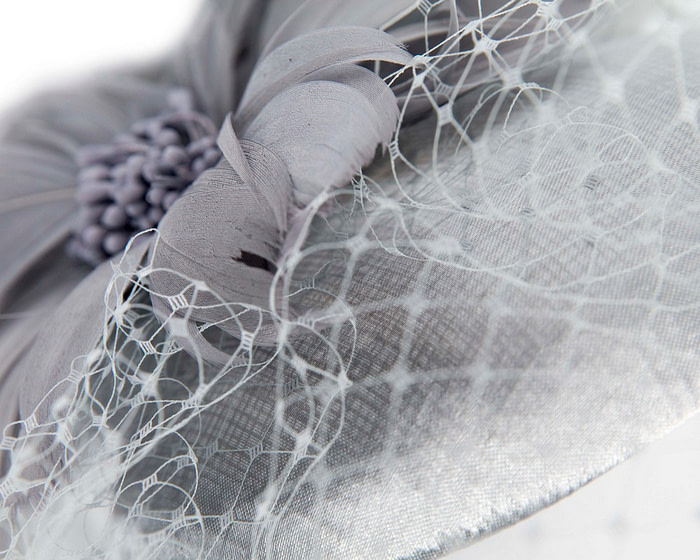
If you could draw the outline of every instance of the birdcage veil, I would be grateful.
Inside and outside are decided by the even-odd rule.
[[[519,0],[263,3],[208,1],[183,45],[163,63],[97,79],[76,91],[39,99],[7,126],[2,144],[0,301],[8,318],[2,326],[5,477],[0,487],[7,558],[435,558],[517,521],[568,494],[695,413],[700,393],[695,338],[698,309],[698,99],[700,95],[699,14],[691,1]]]

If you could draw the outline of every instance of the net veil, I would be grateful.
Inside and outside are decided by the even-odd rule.
[[[165,226],[136,235],[119,257],[62,282],[51,317],[42,316],[35,340],[6,375],[19,380],[21,420],[7,425],[1,445],[8,470],[0,486],[0,510],[6,558],[410,558],[433,559],[513,523],[564,496],[621,461],[695,412],[700,404],[698,341],[700,230],[700,12],[692,1],[422,0],[418,2],[348,2],[326,9],[308,1],[292,14],[289,4],[272,2],[261,14],[244,2],[208,2],[198,26],[221,33],[212,14],[256,13],[259,20],[258,61],[303,34],[341,22],[382,29],[404,44],[413,56],[404,64],[384,59],[364,65],[389,85],[398,103],[398,126],[376,157],[336,189],[297,194],[299,211],[273,267],[266,266],[263,296],[235,299],[236,282],[227,277],[214,285],[159,257]],[[227,119],[224,100],[245,88],[234,82],[206,98],[207,88],[185,71],[201,53],[190,49],[164,70],[152,71],[149,106],[139,110],[151,115],[174,83],[189,88],[200,106],[219,124]],[[199,180],[226,175],[241,180],[234,165],[224,161]],[[239,113],[230,120],[238,131],[250,124]],[[48,256],[53,267],[65,262],[64,256]],[[254,148],[240,142],[249,160]]]

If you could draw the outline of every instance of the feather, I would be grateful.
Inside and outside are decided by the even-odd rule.
[[[203,5],[196,22],[186,35],[184,44],[170,60],[168,71],[173,73],[172,81],[188,88],[193,92],[198,108],[204,111],[217,123],[222,121],[225,115],[235,107],[241,86],[245,81],[257,54],[254,46],[257,42],[258,21],[264,8],[264,3],[253,0],[207,0]]]
[[[273,343],[277,338],[269,322],[256,312],[244,313],[236,320],[232,319],[231,303],[264,310],[270,309],[270,289],[284,238],[287,211],[292,185],[284,164],[274,153],[258,144],[243,141],[229,158],[236,162],[235,151],[243,153],[254,182],[244,182],[225,157],[216,168],[206,171],[198,180],[172,207],[159,225],[158,237],[151,250],[153,272],[150,277],[153,293],[154,307],[159,308],[159,318],[166,321],[172,311],[165,304],[168,297],[183,293],[192,301],[192,307],[187,310],[188,325],[192,327],[194,321],[216,324],[222,330],[240,338],[242,329],[255,332],[259,343]],[[224,363],[231,357],[209,345],[190,328],[189,336],[179,341],[189,351],[217,363]],[[224,154],[230,154],[234,138],[220,145]],[[193,282],[207,288],[194,290]]]
[[[74,286],[75,279],[70,277],[60,286],[63,293],[73,288],[53,313],[44,311],[41,328],[31,346],[13,373],[16,378],[25,380],[32,379],[33,383],[22,383],[20,390],[20,412],[23,419],[34,413],[38,422],[42,423],[48,420],[52,405],[56,398],[64,394],[67,387],[66,379],[71,371],[73,359],[88,355],[102,336],[108,315],[105,306],[106,300],[110,309],[114,308],[117,298],[121,297],[120,289],[127,287],[116,283],[114,291],[106,292],[113,278],[115,261],[106,261]],[[149,246],[144,240],[138,240],[123,258],[120,266],[135,269]],[[58,263],[66,263],[59,258]],[[39,377],[35,372],[43,372]]]
[[[165,295],[174,295],[181,292],[194,279],[204,283],[226,301],[241,302],[256,306],[267,307],[269,300],[269,288],[272,274],[269,266],[251,266],[246,263],[246,254],[253,254],[272,264],[276,261],[283,235],[272,208],[257,191],[253,185],[237,182],[227,161],[223,161],[215,168],[204,173],[191,189],[173,205],[159,226],[159,239],[153,250],[153,267],[165,271],[154,273],[152,280],[156,291]],[[265,163],[267,176],[282,179],[272,183],[279,192],[279,200],[283,203],[288,196],[289,180],[284,181],[285,168],[278,165],[279,173],[275,175],[274,157],[269,157]],[[183,278],[177,282],[171,279],[165,270],[175,270]]]
[[[76,206],[73,197],[73,170],[69,164],[57,155],[44,149],[34,149],[24,146],[0,146],[0,167],[3,171],[0,180],[3,186],[0,196],[0,252],[3,256],[3,265],[0,269],[0,310],[7,304],[7,294],[13,284],[25,273],[49,250],[65,240]],[[51,165],[52,156],[60,161],[59,165]]]
[[[4,136],[0,141],[0,252],[3,256],[3,265],[0,269],[0,311],[6,305],[8,291],[46,254],[65,243],[76,216],[75,188],[78,169],[75,160],[75,151],[84,144],[103,141],[127,127],[134,117],[149,113],[164,103],[167,88],[128,76],[99,79],[82,89],[80,93],[59,92],[45,95],[18,109],[12,121],[4,123]]]
[[[241,136],[245,137],[247,126],[274,97],[287,88],[305,79],[312,73],[329,66],[373,60],[378,60],[395,63],[403,66],[411,62],[411,56],[397,46],[396,41],[386,34],[377,30],[354,27],[338,27],[320,30],[290,41],[274,50],[257,66],[250,79],[248,86],[235,115],[234,124]]]
[[[276,49],[255,71],[240,112],[254,116],[247,127],[239,123],[245,139],[238,141],[232,116],[225,119],[218,141],[225,159],[216,168],[205,173],[169,211],[160,225],[158,239],[152,250],[154,303],[166,325],[170,315],[165,299],[180,293],[196,298],[194,309],[188,311],[189,326],[195,321],[213,323],[238,338],[242,329],[256,332],[257,343],[272,343],[277,339],[270,322],[253,313],[237,321],[230,320],[231,309],[225,304],[238,302],[263,310],[276,310],[283,307],[276,291],[271,288],[282,249],[296,243],[305,231],[297,219],[289,240],[287,218],[293,202],[303,208],[322,192],[345,185],[358,170],[372,159],[377,145],[386,146],[394,132],[400,112],[391,89],[374,73],[346,62],[377,57],[397,61],[410,59],[382,33],[375,31],[344,28],[320,32]],[[220,364],[228,358],[190,330],[197,340],[180,339],[182,346]],[[192,280],[202,281],[211,292],[193,292]],[[299,52],[316,52],[308,61],[295,60]]]
[[[42,315],[41,327],[27,352],[12,373],[13,377],[23,380],[32,379],[32,383],[22,383],[20,387],[19,406],[21,417],[26,418],[32,413],[40,424],[48,421],[52,405],[57,398],[63,395],[67,387],[67,378],[72,369],[72,363],[76,358],[87,355],[95,346],[102,336],[106,319],[105,298],[112,309],[115,305],[116,299],[121,296],[118,292],[119,285],[111,292],[106,294],[114,273],[114,261],[106,261],[75,286],[75,279],[68,275],[65,282],[61,283],[59,293],[72,289],[53,313],[44,311]],[[134,244],[133,250],[124,257],[121,266],[134,268],[146,252],[148,245],[142,241]],[[56,263],[66,266],[61,256]],[[39,377],[35,372],[43,372]]]
[[[315,196],[334,187],[344,186],[361,167],[372,160],[377,144],[386,145],[393,134],[398,118],[398,109],[395,98],[391,94],[388,104],[386,96],[378,95],[376,105],[360,91],[342,83],[326,81],[310,81],[290,88],[273,99],[251,124],[247,132],[248,137],[268,147],[284,161],[294,183],[296,203],[302,207],[310,203]],[[378,82],[381,87],[388,89],[377,76],[368,71],[360,77],[374,77],[363,84]],[[343,134],[337,134],[339,121],[343,123]]]
[[[270,30],[265,38],[267,43],[262,55],[267,55],[278,46],[297,37],[322,28],[338,26],[351,22],[355,25],[370,28],[383,28],[413,10],[416,4],[415,0],[385,0],[381,2],[349,2],[345,0],[306,0],[293,11],[289,10],[295,3],[274,2],[269,19],[273,25],[268,24],[266,28]],[[282,8],[277,6],[284,4]]]
[[[64,299],[86,274],[86,270],[72,262],[60,247],[43,257],[33,268],[24,275],[22,284],[9,292],[4,312],[0,316],[0,383],[0,389],[5,405],[0,412],[0,426],[6,426],[15,419],[18,409],[18,397],[20,388],[25,385],[34,386],[35,383],[27,383],[29,372],[20,373],[18,365],[25,355],[31,352],[36,334],[56,310]]]

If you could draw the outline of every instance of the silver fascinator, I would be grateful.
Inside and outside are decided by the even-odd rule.
[[[0,144],[0,352],[3,478],[0,484],[0,540],[5,558],[437,559],[515,522],[566,496],[680,424],[700,408],[700,131],[700,15],[693,0],[616,0],[207,0],[181,46],[154,65],[101,75],[73,90],[40,96],[6,119]]]

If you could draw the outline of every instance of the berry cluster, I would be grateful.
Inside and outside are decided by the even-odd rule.
[[[80,206],[79,215],[68,248],[70,254],[93,265],[121,252],[134,234],[157,226],[164,214],[188,186],[205,170],[217,164],[221,155],[216,143],[216,127],[209,118],[193,110],[189,96],[177,92],[171,96],[169,109],[161,115],[134,123],[129,132],[115,137],[112,144],[87,146],[78,152],[77,158],[80,169],[77,179],[77,198]]]

